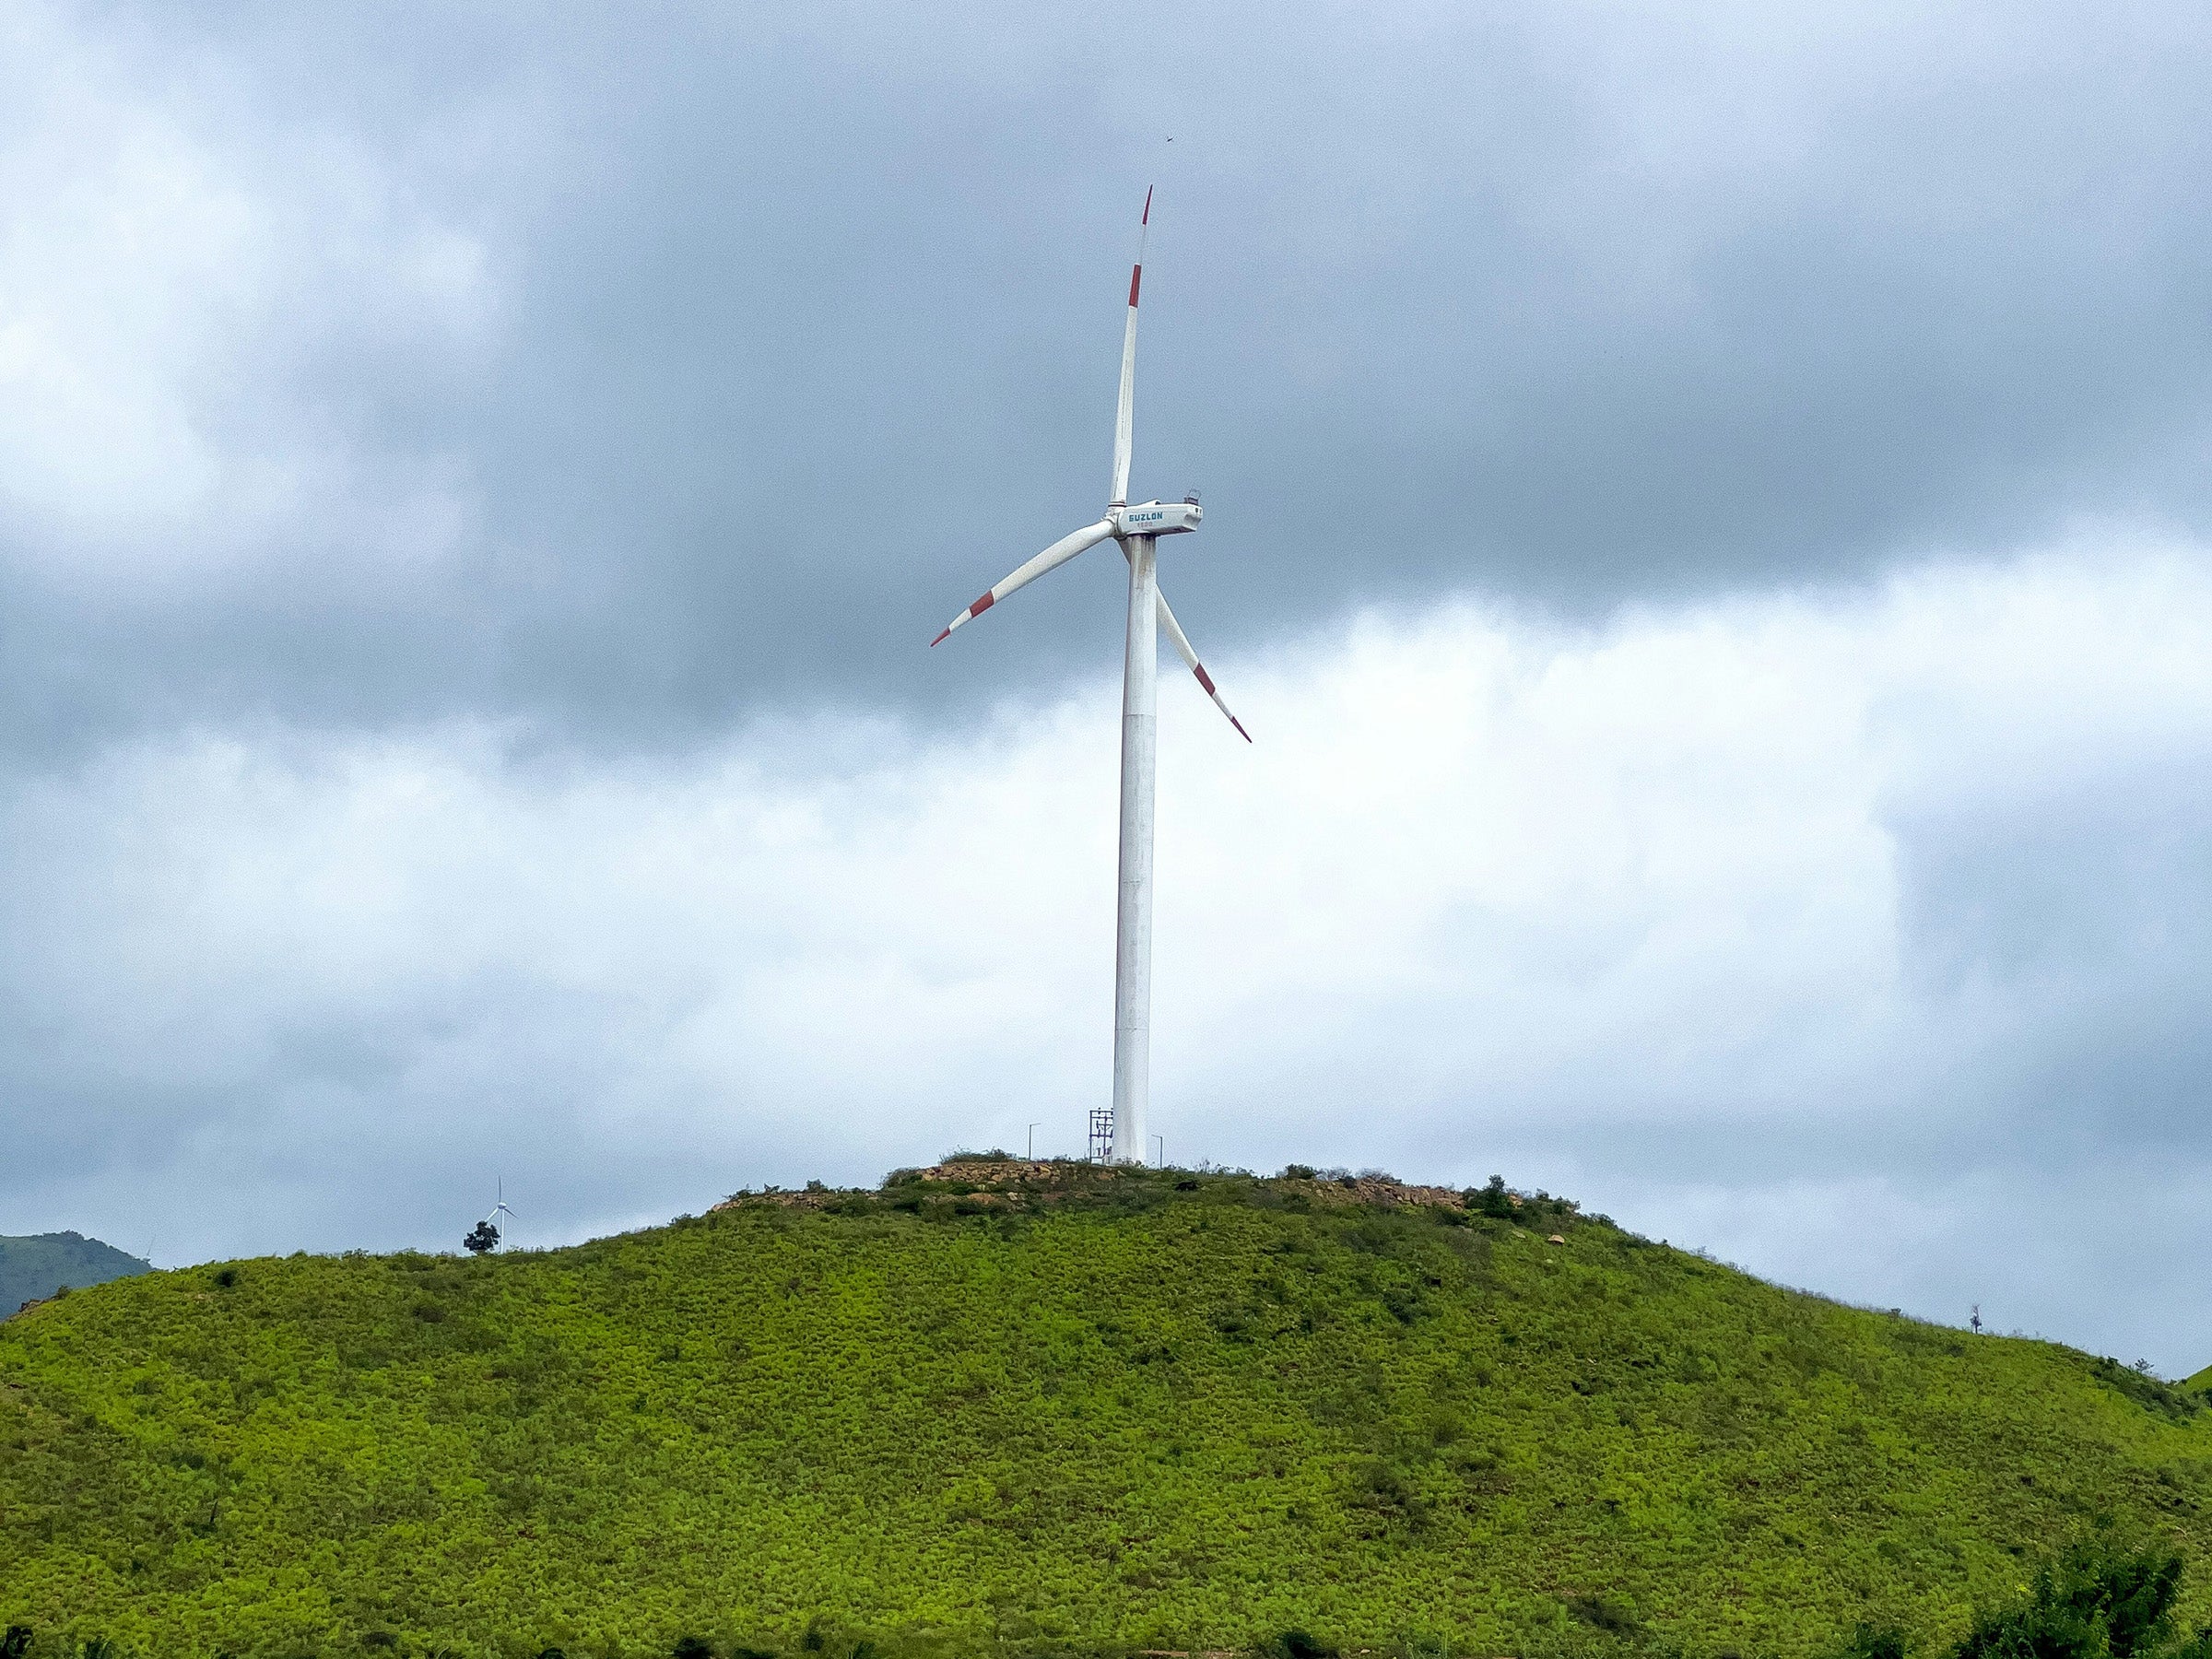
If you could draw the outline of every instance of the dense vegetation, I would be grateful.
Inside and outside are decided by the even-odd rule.
[[[625,1655],[753,1650],[1088,1651],[1335,1644],[1495,1653],[1814,1654],[1892,1625],[1919,1643],[1958,1641],[1977,1607],[2027,1593],[2034,1559],[2108,1514],[2202,1560],[2212,1528],[2212,1416],[2191,1393],[2053,1345],[1967,1335],[1787,1291],[1500,1186],[1459,1198],[1332,1181],[1009,1167],[947,1181],[896,1177],[878,1194],[765,1194],[673,1226],[542,1254],[265,1259],[120,1280],[0,1325],[0,1619],[39,1631],[34,1655],[95,1635],[136,1653]]]
[[[1948,1659],[2212,1659],[2212,1626],[2189,1630],[2178,1618],[2186,1563],[2179,1550],[2158,1539],[2132,1539],[2107,1518],[2036,1569],[2031,1585],[1978,1612],[1965,1635],[1950,1645]],[[1861,1625],[1834,1659],[1903,1659],[1911,1645],[1904,1630]]]
[[[24,1301],[50,1298],[63,1288],[86,1288],[118,1277],[150,1272],[149,1264],[96,1240],[88,1239],[71,1230],[58,1233],[0,1238],[0,1318],[15,1313]]]

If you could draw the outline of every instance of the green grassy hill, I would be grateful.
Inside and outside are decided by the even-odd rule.
[[[151,1272],[149,1264],[96,1240],[88,1239],[71,1230],[58,1233],[0,1238],[0,1319],[14,1314],[24,1301],[50,1297],[62,1288],[87,1288],[119,1277]]]
[[[1969,1335],[1790,1292],[1537,1200],[1441,1207],[1379,1185],[1001,1166],[1050,1190],[894,1178],[880,1194],[768,1195],[666,1228],[538,1254],[267,1259],[124,1279],[47,1305],[0,1327],[0,1619],[150,1653],[663,1656],[687,1633],[734,1649],[876,1648],[997,1652],[1243,1647],[1295,1626],[1352,1647],[1410,1643],[1477,1653],[1809,1653],[1870,1618],[1955,1632],[1971,1604],[2014,1592],[2025,1565],[2102,1511],[2157,1526],[2201,1562],[2212,1528],[2212,1411],[2126,1369],[2048,1344]]]

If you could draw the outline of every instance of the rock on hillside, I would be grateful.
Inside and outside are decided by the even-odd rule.
[[[1073,1159],[1024,1159],[998,1154],[953,1155],[933,1166],[892,1171],[877,1193],[830,1188],[818,1181],[802,1190],[740,1191],[712,1207],[716,1212],[754,1206],[810,1209],[872,1206],[885,1194],[963,1199],[975,1210],[1041,1208],[1086,1201],[1110,1201],[1131,1187],[1156,1186],[1169,1177],[1181,1191],[1195,1191],[1206,1172],[1100,1164]],[[1427,1207],[1515,1218],[1531,1201],[1494,1181],[1490,1188],[1467,1191],[1403,1182],[1379,1172],[1318,1171],[1294,1165],[1267,1185],[1316,1207]],[[1575,1206],[1540,1194],[1533,1202],[1545,1214],[1572,1215]]]

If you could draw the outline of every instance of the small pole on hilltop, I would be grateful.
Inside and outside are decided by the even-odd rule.
[[[1970,1323],[1972,1331],[1977,1335],[1981,1334],[1983,1327],[1983,1322],[1980,1315],[1978,1302],[1972,1306]]]
[[[1157,1162],[1157,1167],[1165,1167],[1166,1163],[1164,1152],[1164,1135],[1156,1135],[1151,1138],[1157,1143],[1159,1149]]]
[[[1034,1129],[1040,1125],[1036,1123],[1030,1123],[1028,1126],[1028,1157],[1030,1161],[1034,1161]]]

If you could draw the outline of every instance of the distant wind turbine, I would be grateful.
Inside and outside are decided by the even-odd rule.
[[[1147,1144],[1144,1123],[1148,1093],[1149,1018],[1158,630],[1163,628],[1201,686],[1247,743],[1251,737],[1227,706],[1159,589],[1155,556],[1158,537],[1196,531],[1203,517],[1194,491],[1181,503],[1126,502],[1133,439],[1133,390],[1139,289],[1152,192],[1147,190],[1129,288],[1114,433],[1112,486],[1105,516],[1053,544],[979,597],[930,642],[933,646],[1020,588],[1110,537],[1119,544],[1130,567],[1122,727],[1114,1055],[1111,1155],[1116,1163],[1141,1162]]]
[[[490,1228],[495,1237],[503,1237],[507,1230],[505,1224],[518,1218],[512,1210],[505,1205],[503,1197],[503,1177],[500,1177],[496,1190],[496,1198],[494,1210],[488,1214],[482,1224]]]

